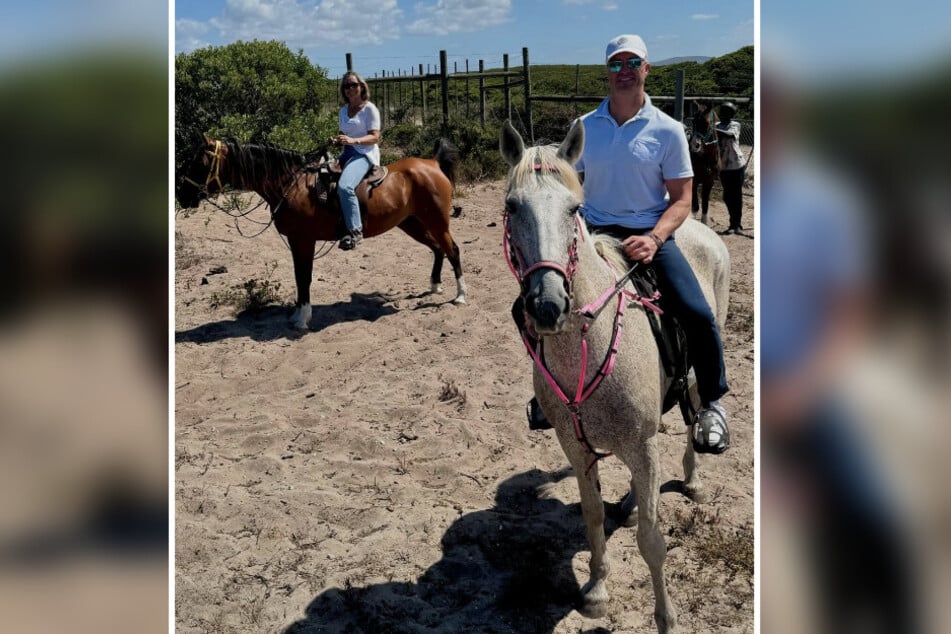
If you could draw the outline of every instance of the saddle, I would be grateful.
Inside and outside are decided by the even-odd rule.
[[[337,190],[338,183],[342,170],[338,160],[325,152],[317,157],[316,161],[312,161],[305,166],[304,170],[307,175],[307,185],[312,194],[321,205],[333,208],[338,221],[341,236],[346,233]],[[373,191],[383,183],[388,174],[388,168],[381,165],[372,165],[355,190],[362,213],[366,210],[368,201],[372,196]]]
[[[665,311],[660,315],[650,310],[645,310],[646,314],[659,351],[661,362],[667,377],[672,380],[663,400],[662,413],[667,413],[675,404],[680,403],[685,422],[695,420],[695,407],[688,394],[689,382],[689,370],[686,335],[676,316],[670,311]],[[639,266],[631,277],[631,281],[639,295],[651,298],[658,290],[656,274],[653,265]],[[660,298],[657,303],[662,308],[664,299]]]

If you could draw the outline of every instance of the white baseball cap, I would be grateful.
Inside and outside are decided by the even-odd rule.
[[[643,59],[647,60],[647,48],[642,38],[637,35],[625,34],[614,37],[607,45],[605,55],[606,64],[612,57],[618,53],[623,52],[633,53]]]

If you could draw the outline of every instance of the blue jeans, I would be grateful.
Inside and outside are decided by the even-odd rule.
[[[696,276],[674,240],[669,238],[656,253],[652,262],[657,273],[659,289],[665,303],[678,318],[686,335],[688,351],[688,363],[694,368],[699,396],[704,407],[728,392],[722,343],[715,317],[703,294]]]
[[[345,224],[349,231],[362,230],[362,225],[358,198],[355,192],[356,187],[367,173],[371,166],[370,160],[365,156],[356,153],[346,164],[339,179],[338,191]]]
[[[688,352],[688,364],[694,368],[699,396],[704,407],[728,392],[722,343],[716,319],[704,296],[696,276],[672,237],[665,242],[652,259],[652,264],[657,274],[659,289],[665,309],[669,309],[677,318],[686,335]],[[649,233],[650,229],[631,229],[614,225],[607,227],[593,227],[622,239],[632,235],[641,235]]]

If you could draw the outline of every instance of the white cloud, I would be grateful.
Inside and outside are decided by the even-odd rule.
[[[444,35],[454,32],[477,31],[504,23],[511,19],[511,0],[437,0],[436,4],[417,3],[414,8],[416,19],[406,28],[411,33]]]
[[[175,23],[175,47],[176,53],[185,52],[189,52],[210,45],[203,37],[209,31],[209,27],[207,23],[197,21],[188,19],[177,19]]]
[[[703,21],[720,19],[718,14],[693,14],[689,17],[693,20]]]
[[[332,45],[336,46],[347,45],[357,48],[363,44],[377,44],[400,37],[399,25],[402,15],[396,0],[321,0],[316,3],[312,0],[228,0],[223,14],[211,19],[209,23],[219,34],[222,41],[249,40],[282,40],[292,49]]]
[[[595,3],[599,5],[602,10],[609,11],[617,10],[619,5],[615,0],[562,0],[562,4],[571,5],[583,5]]]

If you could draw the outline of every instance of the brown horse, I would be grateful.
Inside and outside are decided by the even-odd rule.
[[[689,137],[689,145],[691,161],[694,174],[692,186],[692,210],[694,214],[701,212],[700,222],[707,225],[710,195],[714,182],[718,179],[719,169],[718,141],[716,131],[716,115],[711,104],[703,105],[697,104],[702,109],[692,118],[692,131]]]
[[[295,327],[306,330],[311,316],[310,290],[316,241],[336,241],[341,235],[341,213],[318,194],[318,188],[312,187],[314,177],[305,171],[311,156],[266,144],[243,144],[233,140],[219,141],[203,135],[200,146],[193,160],[184,167],[177,184],[176,197],[183,207],[196,207],[202,198],[219,193],[226,184],[236,189],[255,191],[268,203],[275,228],[287,238],[292,253],[297,287],[297,304],[292,320]],[[388,176],[361,204],[364,237],[373,237],[397,227],[432,250],[434,257],[431,279],[431,292],[441,292],[441,271],[444,258],[448,256],[455,274],[458,292],[452,303],[463,304],[466,300],[466,289],[460,262],[460,251],[449,230],[454,164],[459,153],[445,140],[439,140],[433,159],[404,158],[388,166]]]

